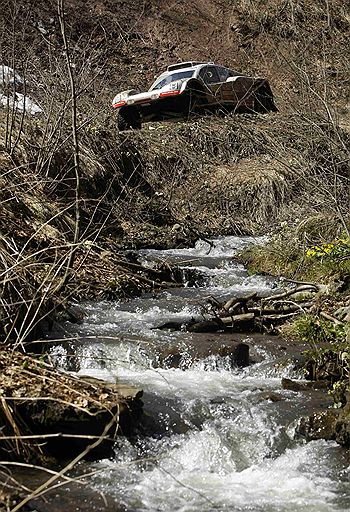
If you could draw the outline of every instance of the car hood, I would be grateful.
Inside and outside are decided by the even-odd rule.
[[[141,103],[158,99],[164,94],[169,93],[169,96],[173,94],[179,94],[179,91],[183,92],[185,85],[184,85],[189,79],[185,79],[183,80],[178,80],[167,85],[161,89],[155,89],[143,92],[139,92],[135,90],[129,90],[123,91],[116,95],[112,103],[114,105],[120,102],[122,102],[129,105],[135,103]],[[170,85],[177,82],[178,86],[173,90]]]

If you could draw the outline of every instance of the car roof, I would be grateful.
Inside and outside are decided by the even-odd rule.
[[[183,62],[174,64],[167,67],[167,71],[169,72],[185,68],[193,68],[197,67],[201,65],[214,65],[214,62],[209,62],[193,61],[189,61],[187,62]]]
[[[242,74],[230,69],[225,66],[216,64],[211,61],[202,62],[198,61],[189,61],[187,62],[183,62],[171,65],[168,66],[166,71],[165,71],[158,76],[151,86],[149,90],[151,90],[156,83],[170,75],[175,72],[188,71],[195,71],[206,66],[214,66],[220,68],[224,68],[238,75]]]

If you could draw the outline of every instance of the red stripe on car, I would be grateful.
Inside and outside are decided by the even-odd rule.
[[[169,91],[161,92],[159,96],[162,97],[173,96],[178,95],[180,94],[180,90],[172,90],[174,91]]]

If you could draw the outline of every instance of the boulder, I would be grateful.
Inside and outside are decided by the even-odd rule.
[[[230,362],[231,367],[245,367],[249,365],[249,346],[245,343],[234,340],[228,340],[227,336],[222,342],[219,337],[202,339],[196,343],[196,340],[186,343],[186,348],[177,345],[167,348],[160,353],[157,359],[159,366],[169,368],[180,368],[184,369],[189,367],[194,363],[205,359],[211,356],[216,356],[222,358],[228,358]]]
[[[296,430],[297,434],[303,437],[308,441],[323,439],[328,440],[336,440],[336,426],[339,414],[338,410],[333,409],[325,411],[316,412],[307,417],[302,417]]]
[[[296,391],[302,391],[322,389],[326,389],[329,385],[328,381],[316,381],[294,380],[286,378],[282,378],[282,388],[287,390]]]

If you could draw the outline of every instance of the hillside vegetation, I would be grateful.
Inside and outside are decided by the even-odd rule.
[[[5,1],[0,14],[1,39],[0,62],[15,69],[25,80],[25,92],[40,105],[44,112],[36,117],[18,114],[8,105],[0,110],[0,174],[1,286],[1,339],[21,341],[40,335],[40,318],[49,317],[57,305],[86,296],[109,297],[144,289],[146,283],[114,263],[121,250],[146,246],[162,247],[191,242],[196,237],[216,234],[268,232],[283,222],[296,226],[309,217],[320,219],[325,241],[349,230],[349,173],[350,79],[349,54],[350,12],[346,1],[256,0],[204,0],[169,2],[65,0],[60,24],[57,1]],[[169,63],[187,59],[212,60],[248,73],[269,78],[280,113],[268,115],[210,116],[184,122],[149,124],[138,132],[117,133],[110,101],[117,91],[131,86],[145,88]],[[65,37],[70,59],[68,67]],[[72,97],[72,79],[76,90]]]

